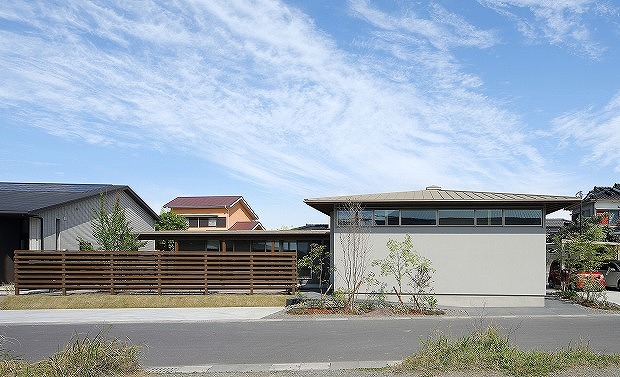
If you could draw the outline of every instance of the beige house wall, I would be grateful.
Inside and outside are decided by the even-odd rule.
[[[245,222],[255,220],[251,213],[241,201],[239,201],[228,209],[224,208],[171,208],[171,211],[180,215],[186,216],[209,216],[226,217],[226,230],[233,226],[237,222]],[[213,230],[217,228],[188,228],[190,229]],[[223,228],[218,228],[216,229],[220,230]]]
[[[497,306],[501,307],[514,306],[544,306],[544,298],[546,289],[545,252],[545,236],[544,227],[447,227],[373,227],[368,237],[369,248],[368,263],[374,260],[385,258],[389,252],[386,245],[389,239],[403,241],[407,233],[411,235],[414,248],[419,253],[432,261],[432,266],[436,271],[433,276],[436,297],[440,305],[457,306]],[[334,231],[332,235],[333,255],[336,271],[333,276],[335,289],[346,289],[341,270],[344,256],[339,229],[332,224]],[[382,278],[377,267],[370,267],[368,272],[373,272],[385,285],[385,291],[391,291],[395,283],[394,278]],[[367,285],[361,287],[360,292],[365,294],[376,292],[380,287]]]
[[[237,222],[245,222],[255,220],[252,215],[242,203],[243,202],[239,201],[230,208],[230,216],[228,222],[228,227],[230,227]]]

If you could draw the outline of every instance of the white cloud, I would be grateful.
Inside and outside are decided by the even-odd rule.
[[[49,2],[1,3],[0,13],[19,29],[0,29],[0,79],[4,83],[0,96],[0,107],[16,125],[39,127],[54,135],[95,144],[128,148],[176,149],[229,169],[231,174],[265,186],[308,195],[414,189],[433,183],[456,188],[531,190],[529,183],[545,172],[544,161],[530,144],[518,117],[476,91],[483,83],[481,79],[464,71],[449,51],[453,47],[486,48],[498,42],[494,32],[478,29],[440,6],[429,7],[430,17],[424,20],[411,12],[403,17],[387,14],[361,2],[352,3],[352,13],[369,22],[367,36],[358,39],[372,53],[359,55],[342,50],[303,13],[277,2],[208,1],[164,2],[113,2],[100,6],[75,0],[52,6]]]
[[[595,27],[589,26],[586,17],[590,14],[602,16],[610,16],[615,13],[614,7],[608,4],[601,4],[593,0],[574,0],[552,1],[528,0],[478,0],[480,4],[488,7],[509,18],[516,24],[517,28],[525,37],[534,42],[543,40],[553,45],[566,46],[576,53],[590,58],[597,59],[604,53],[605,47],[595,41],[592,35],[592,31]],[[530,13],[522,13],[523,9],[527,9]]]
[[[615,171],[620,172],[620,118],[620,91],[601,109],[596,109],[592,107],[583,110],[571,112],[558,117],[553,120],[554,130],[556,134],[561,140],[564,146],[578,147],[587,150],[583,163],[594,163],[613,167]]]

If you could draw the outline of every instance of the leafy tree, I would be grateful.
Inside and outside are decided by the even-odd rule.
[[[159,218],[155,224],[155,231],[174,230],[186,230],[188,227],[187,219],[183,216],[171,211],[161,211]],[[174,250],[174,240],[156,240],[156,246],[158,250],[164,250],[169,251]]]
[[[146,241],[140,241],[126,218],[124,210],[120,208],[120,197],[117,195],[112,209],[109,215],[106,209],[108,207],[105,195],[102,193],[100,197],[100,204],[99,209],[94,211],[94,218],[92,223],[93,231],[93,235],[99,245],[99,250],[120,251],[136,251],[140,248],[146,245]]]
[[[80,237],[78,237],[78,243],[80,252],[81,251],[93,251],[94,249],[94,248],[91,242],[89,242],[84,239]]]
[[[312,243],[310,246],[310,250],[308,254],[301,258],[298,262],[298,268],[308,268],[313,276],[318,277],[319,287],[320,293],[323,293],[322,287],[324,280],[324,273],[334,270],[329,265],[328,257],[330,253],[326,249],[326,245],[320,245],[316,243]]]
[[[564,290],[572,286],[576,283],[578,271],[596,271],[603,262],[607,259],[614,259],[613,251],[605,245],[596,242],[606,241],[608,232],[601,224],[605,214],[600,214],[595,216],[584,218],[581,224],[573,222],[563,227],[553,239],[561,253],[561,261],[568,274],[568,286],[562,281],[562,287]],[[588,301],[592,292],[604,290],[598,283],[595,284],[593,276],[588,276],[583,286]]]
[[[374,260],[371,265],[380,267],[381,276],[390,276],[395,279],[397,286],[393,287],[401,303],[404,304],[401,297],[403,293],[411,293],[417,310],[421,310],[427,307],[433,308],[436,304],[436,300],[432,294],[432,275],[435,271],[432,267],[432,262],[414,251],[410,235],[407,235],[401,243],[391,238],[387,243],[387,246],[390,251],[386,258],[381,260]],[[409,287],[405,292],[403,286]]]

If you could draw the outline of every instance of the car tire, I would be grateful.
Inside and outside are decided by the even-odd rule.
[[[550,277],[549,276],[548,283],[548,287],[554,289],[552,288],[556,288],[555,287],[553,283],[553,279]]]

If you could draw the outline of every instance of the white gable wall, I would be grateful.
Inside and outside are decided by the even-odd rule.
[[[35,214],[43,219],[43,245],[40,245],[40,222],[35,218],[31,218],[30,227],[30,249],[57,250],[79,250],[78,236],[91,243],[97,248],[98,246],[92,235],[92,220],[94,213],[99,207],[99,196],[94,196],[64,205],[41,211]],[[110,212],[115,202],[117,193],[119,195],[121,208],[125,208],[125,216],[136,233],[154,230],[154,221],[150,215],[123,190],[106,193],[107,203]],[[140,250],[154,250],[154,241],[148,241],[146,246]],[[58,246],[56,241],[57,223],[58,218],[59,230]]]

